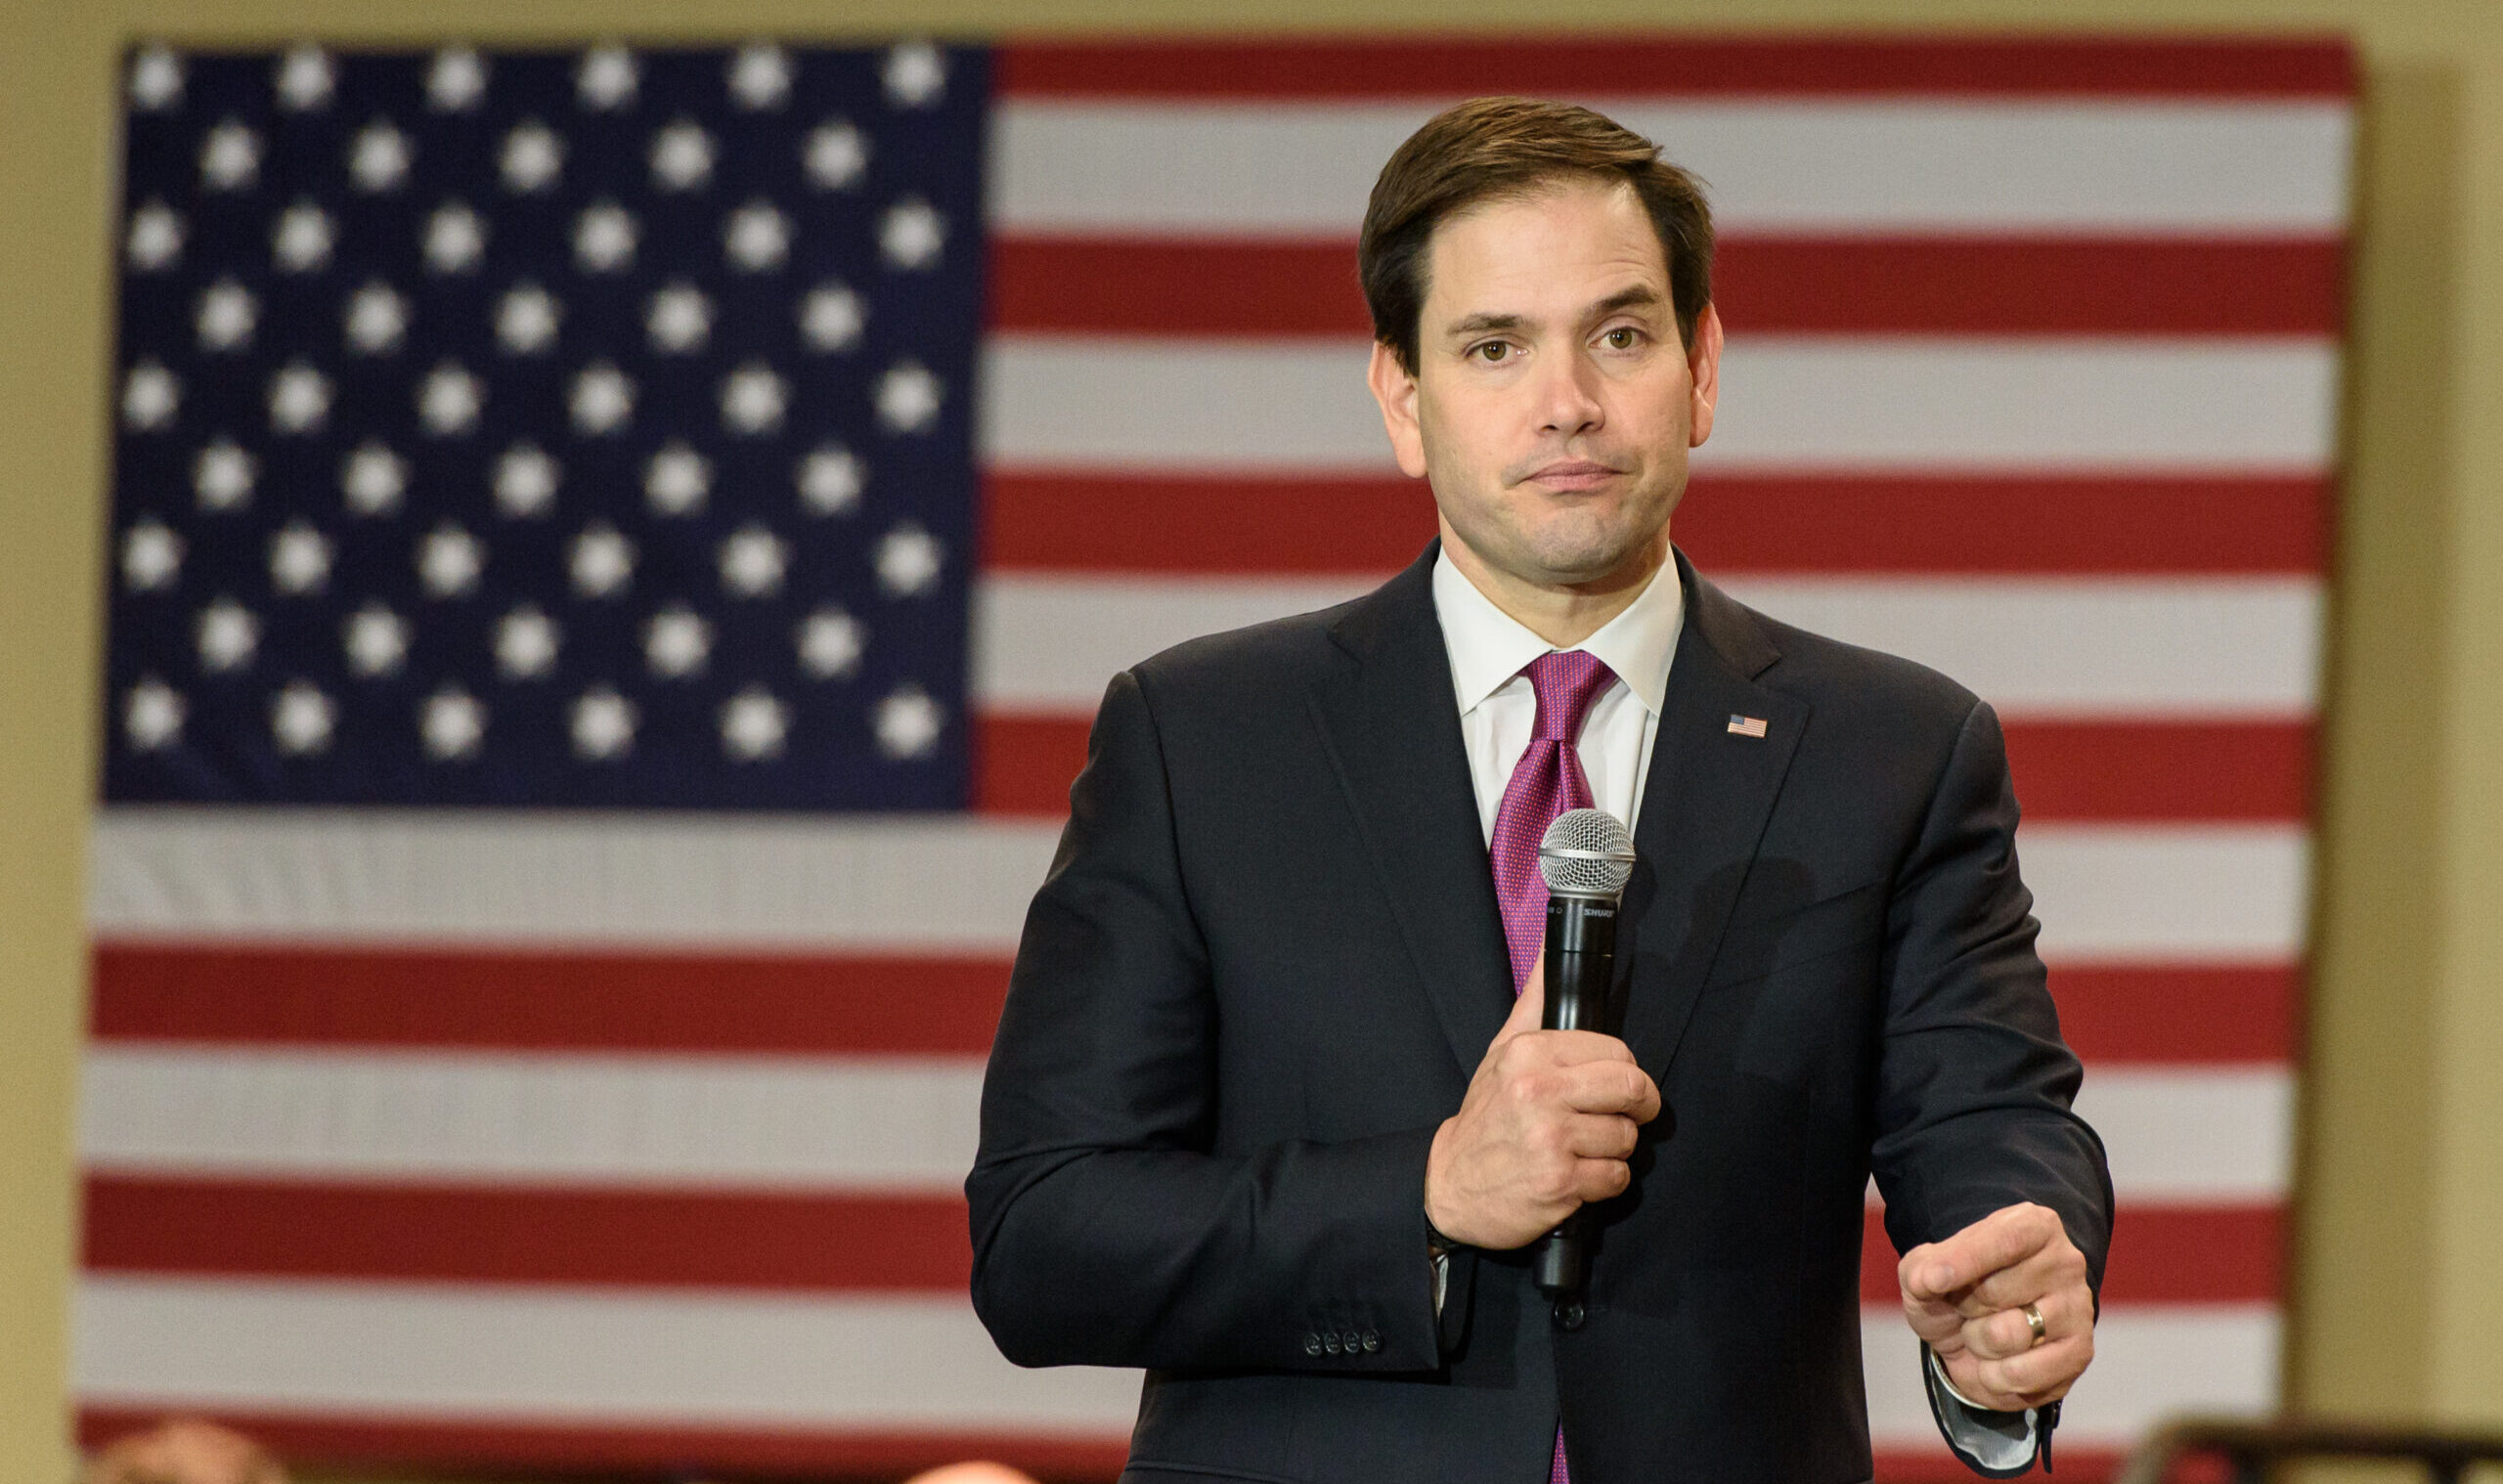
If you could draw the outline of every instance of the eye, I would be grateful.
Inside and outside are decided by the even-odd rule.
[[[1511,357],[1513,348],[1509,343],[1501,341],[1487,341],[1471,347],[1468,354],[1488,364],[1500,364]]]
[[[1614,350],[1629,350],[1637,347],[1641,339],[1641,331],[1633,327],[1618,327],[1603,332],[1603,339],[1604,344]]]

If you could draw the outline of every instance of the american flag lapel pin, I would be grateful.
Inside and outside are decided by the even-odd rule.
[[[1767,735],[1768,725],[1766,719],[1733,714],[1728,720],[1727,733],[1763,740]]]

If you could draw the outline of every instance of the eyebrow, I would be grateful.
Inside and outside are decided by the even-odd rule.
[[[1479,312],[1466,316],[1448,326],[1443,333],[1452,337],[1517,329],[1527,322],[1519,314]],[[1632,308],[1659,306],[1663,301],[1658,289],[1647,284],[1637,284],[1618,291],[1596,303],[1590,311],[1591,318],[1601,318]]]

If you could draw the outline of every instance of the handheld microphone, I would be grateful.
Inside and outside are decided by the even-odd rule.
[[[1539,871],[1551,894],[1545,931],[1543,1028],[1612,1031],[1605,1023],[1613,970],[1618,901],[1632,872],[1636,854],[1627,829],[1605,810],[1580,807],[1559,815],[1544,834],[1539,851]],[[1540,1241],[1533,1262],[1533,1276],[1562,1328],[1578,1329],[1584,1316],[1579,1294],[1585,1278],[1584,1213],[1577,1210]]]

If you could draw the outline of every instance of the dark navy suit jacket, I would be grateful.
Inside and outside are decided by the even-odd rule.
[[[2013,847],[2018,814],[1996,716],[1971,693],[1923,667],[1796,631],[1732,601],[1677,557],[1687,609],[1635,831],[1639,860],[1620,916],[1618,1001],[1625,1041],[1661,1089],[1664,1111],[1642,1134],[1628,1194],[1596,1206],[1587,1325],[1569,1333],[1553,1326],[1518,1254],[1462,1252],[1437,1319],[1421,1202],[1427,1150],[1513,1003],[1508,959],[1429,580],[1433,550],[1379,590],[1341,607],[1182,644],[1112,681],[1053,868],[1031,909],[984,1090],[980,1160],[969,1178],[977,1311],[1013,1362],[1149,1368],[1125,1480],[1526,1484],[1544,1477],[1559,1414],[1577,1484],[1865,1480],[1871,1474],[1859,1334],[1864,1189],[1873,1171],[1898,1247],[1939,1239],[2012,1201],[2057,1210],[2099,1286],[2113,1201],[2099,1140],[2070,1110],[2081,1067],[2060,1039]],[[1734,716],[1765,720],[1763,739],[1732,733]]]

